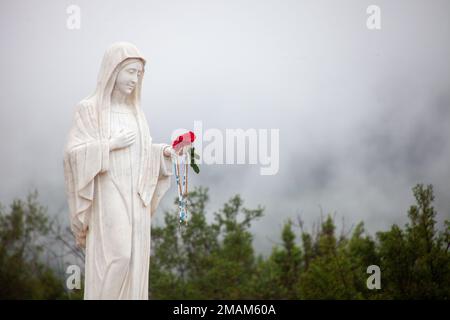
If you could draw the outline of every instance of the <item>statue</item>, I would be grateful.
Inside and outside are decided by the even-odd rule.
[[[170,186],[170,179],[173,173],[171,156],[175,152],[170,144],[153,144],[145,116],[140,105],[141,86],[144,73],[145,60],[134,45],[121,42],[112,45],[104,55],[98,78],[96,91],[78,104],[75,109],[73,122],[64,151],[64,169],[66,193],[69,205],[71,229],[79,246],[86,249],[84,299],[148,299],[149,267],[150,255],[151,221],[159,202]]]

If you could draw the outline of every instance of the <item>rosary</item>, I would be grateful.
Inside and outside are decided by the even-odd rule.
[[[194,161],[200,157],[195,153],[195,149],[192,145],[195,139],[195,134],[191,131],[180,136],[172,142],[172,147],[174,151],[172,154],[173,169],[177,186],[178,197],[179,219],[180,226],[184,224],[187,225],[188,219],[188,207],[187,203],[188,197],[188,165],[191,166],[195,173],[199,174],[199,168]]]

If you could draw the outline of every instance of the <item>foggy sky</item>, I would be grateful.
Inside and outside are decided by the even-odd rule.
[[[51,212],[67,220],[62,163],[63,148],[72,119],[74,106],[93,91],[104,50],[115,41],[127,41],[135,44],[147,59],[142,96],[142,106],[147,116],[153,141],[169,143],[172,131],[180,127],[191,129],[196,120],[203,121],[203,129],[280,129],[280,167],[277,176],[260,176],[258,165],[220,165],[202,166],[202,172],[189,184],[209,187],[211,202],[208,207],[211,213],[235,194],[241,194],[247,207],[265,206],[265,216],[254,225],[256,247],[264,253],[279,240],[282,224],[290,217],[301,215],[309,228],[323,214],[335,214],[338,224],[343,217],[347,228],[363,220],[370,233],[387,228],[393,223],[405,224],[407,208],[414,203],[411,188],[417,183],[434,184],[439,221],[449,217],[450,145],[450,30],[449,1],[285,1],[266,0],[262,1],[38,1],[1,1],[0,8],[1,65],[0,82],[0,135],[1,139],[0,176],[0,202],[7,205],[14,197],[22,197],[35,187]],[[67,8],[71,3],[81,7],[81,30],[66,29]],[[367,8],[371,3],[381,7],[381,30],[366,29]],[[161,222],[164,209],[172,208],[176,190],[173,182],[156,215]]]

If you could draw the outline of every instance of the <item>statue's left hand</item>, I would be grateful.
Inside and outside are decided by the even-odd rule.
[[[169,157],[173,155],[175,156],[177,154],[175,150],[174,150],[172,146],[168,145],[164,148],[163,153],[165,157]],[[184,153],[184,152],[183,148],[181,148],[178,153],[178,155],[183,155]]]
[[[165,157],[171,157],[172,155],[176,155],[176,151],[171,147],[173,146],[168,145],[164,148],[163,153]]]

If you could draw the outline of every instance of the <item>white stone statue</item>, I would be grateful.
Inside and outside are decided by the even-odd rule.
[[[64,169],[66,189],[70,212],[71,229],[74,234],[78,245],[86,249],[84,299],[148,299],[150,246],[152,217],[161,199],[170,186],[170,179],[172,174],[171,155],[174,151],[170,145],[153,143],[145,116],[140,106],[141,85],[144,72],[145,60],[134,45],[120,42],[112,45],[105,53],[99,73],[96,91],[76,106],[73,122],[64,151]]]

